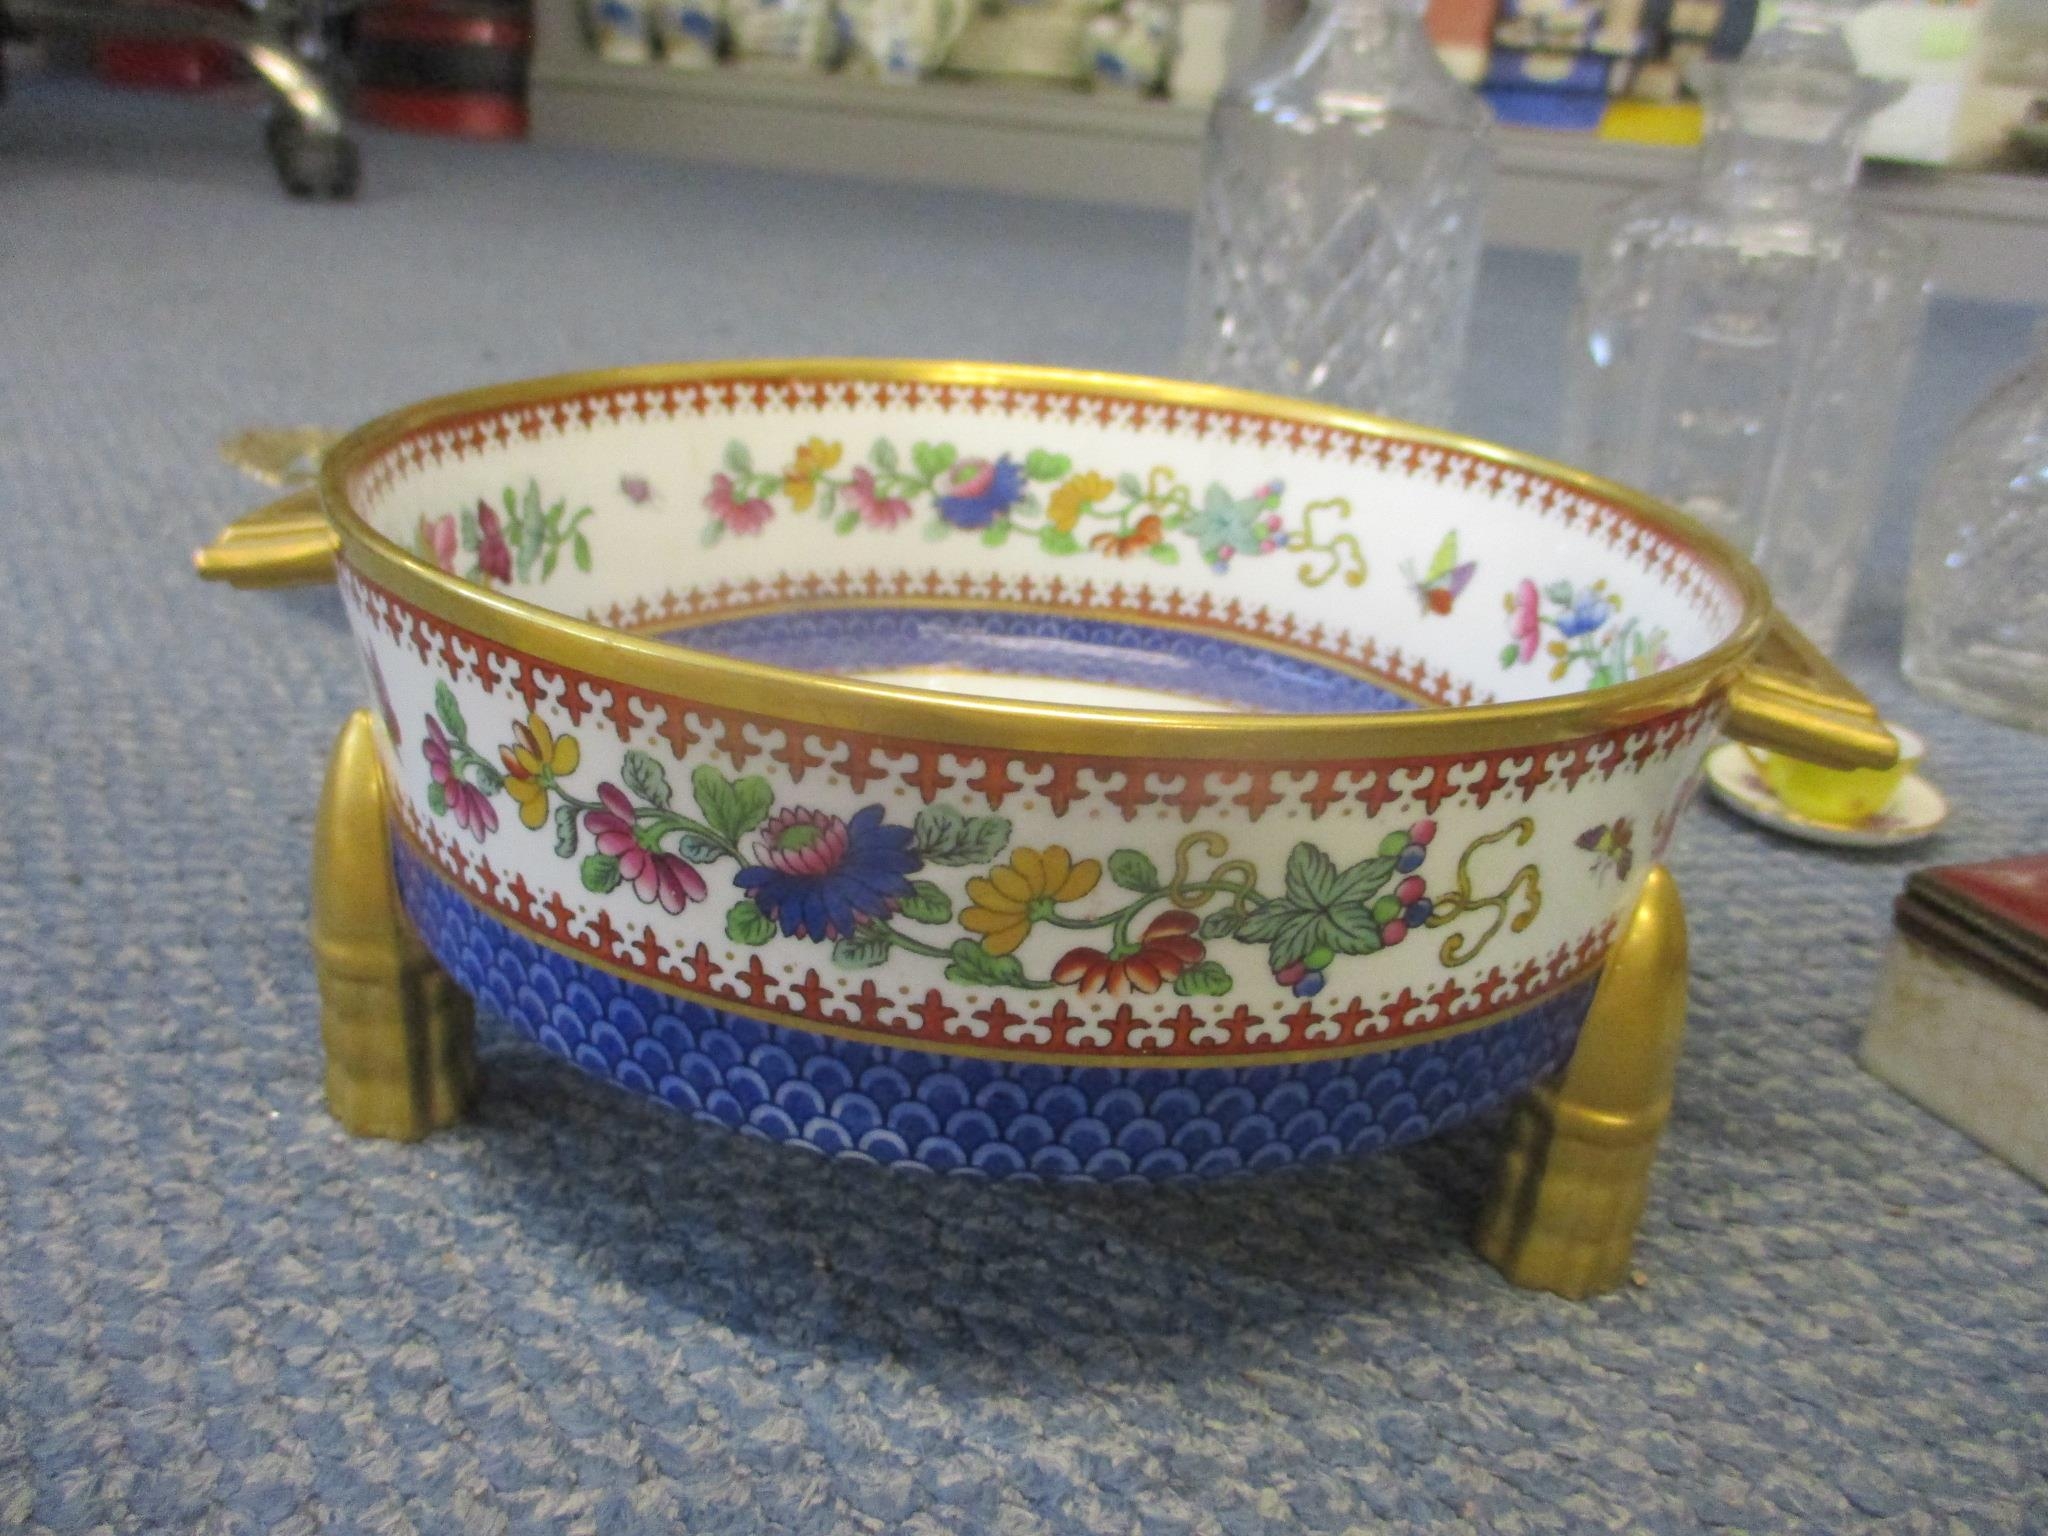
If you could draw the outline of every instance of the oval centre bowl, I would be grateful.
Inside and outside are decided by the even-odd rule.
[[[795,362],[644,369],[542,380],[424,403],[360,429],[327,456],[321,497],[340,536],[340,584],[374,698],[406,911],[457,982],[534,1038],[593,1073],[712,1121],[835,1156],[992,1175],[1145,1180],[1263,1169],[1414,1141],[1522,1091],[1566,1061],[1608,949],[1670,834],[1770,610],[1753,568],[1685,520],[1624,489],[1482,443],[1293,402],[1146,379],[970,364]]]

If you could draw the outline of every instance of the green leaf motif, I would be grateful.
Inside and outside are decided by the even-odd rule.
[[[859,525],[859,515],[857,511],[849,510],[838,517],[834,524],[834,530],[836,534],[843,535],[853,532]]]
[[[1118,478],[1118,490],[1128,498],[1137,499],[1143,497],[1144,489],[1136,474],[1126,472]]]
[[[686,828],[677,834],[677,850],[683,858],[694,864],[705,865],[713,863],[726,855],[726,850],[720,845]]]
[[[444,788],[438,781],[429,785],[426,796],[430,810],[437,816],[445,815],[448,809],[448,804]]]
[[[1269,900],[1246,915],[1236,929],[1236,938],[1247,943],[1265,943],[1275,938],[1288,920],[1299,910],[1283,900]]]
[[[1504,647],[1501,653],[1501,663],[1504,668],[1511,668],[1517,663],[1520,653],[1520,647],[1513,642]]]
[[[1241,942],[1269,944],[1269,963],[1277,970],[1320,949],[1355,955],[1370,954],[1383,947],[1382,919],[1376,916],[1372,898],[1396,867],[1393,856],[1376,856],[1340,871],[1329,857],[1309,843],[1300,843],[1292,850],[1286,867],[1286,893],[1257,907],[1237,924],[1235,935]]]
[[[951,920],[953,909],[951,898],[937,885],[928,881],[912,881],[912,895],[901,902],[899,910],[904,917],[923,923],[938,924]]]
[[[437,681],[435,692],[435,710],[443,726],[450,735],[460,740],[466,740],[467,733],[466,724],[452,689],[446,681]]]
[[[1199,931],[1201,937],[1207,940],[1214,940],[1231,936],[1239,931],[1242,915],[1237,908],[1225,908],[1210,914],[1202,920]]]
[[[929,863],[955,866],[992,863],[1008,842],[1011,829],[1008,819],[992,815],[968,817],[949,805],[932,805],[919,812],[914,821],[915,849]]]
[[[700,536],[700,541],[702,545],[708,548],[716,545],[725,534],[725,524],[715,518],[706,524]]]
[[[580,571],[587,573],[593,569],[592,551],[587,536],[579,530],[572,538],[571,547],[573,562]]]
[[[555,831],[555,850],[558,857],[569,858],[576,854],[579,842],[577,813],[574,807],[565,804],[558,807],[554,813]]]
[[[920,442],[912,448],[912,460],[919,474],[926,482],[933,481],[956,461],[957,451],[951,444],[935,444]]]
[[[757,775],[728,782],[715,767],[705,764],[698,767],[692,775],[692,787],[696,802],[712,830],[734,843],[765,819],[773,803],[773,789],[766,779]]]
[[[1113,882],[1124,890],[1144,894],[1157,890],[1160,883],[1156,866],[1148,856],[1136,850],[1122,848],[1110,856],[1107,866]]]
[[[886,439],[877,439],[870,452],[870,461],[873,466],[886,472],[893,472],[897,469],[899,461],[897,452],[893,444]]]
[[[1025,471],[1028,478],[1035,481],[1053,481],[1064,477],[1072,467],[1071,460],[1068,456],[1039,449],[1028,453],[1025,465]]]
[[[835,963],[845,968],[864,968],[878,965],[886,959],[893,944],[886,930],[869,925],[860,929],[851,937],[840,940],[833,945],[832,956]]]
[[[1335,864],[1326,853],[1307,842],[1300,842],[1291,852],[1285,868],[1285,879],[1288,898],[1297,905],[1321,906],[1336,898],[1339,875]]]
[[[664,769],[655,758],[643,751],[632,749],[624,753],[622,777],[628,789],[648,804],[665,809],[672,804],[672,791]]]
[[[503,788],[503,780],[501,774],[495,769],[477,759],[472,759],[470,765],[471,778],[477,788],[487,795],[494,795]]]
[[[752,462],[750,453],[745,444],[736,438],[729,441],[724,454],[724,465],[733,475],[746,476],[752,474]]]
[[[766,942],[775,934],[775,923],[750,899],[741,899],[726,912],[725,929],[727,937],[738,943],[755,947]]]
[[[961,938],[950,947],[951,960],[944,973],[947,979],[970,985],[1014,986],[1023,984],[1024,975],[1021,963],[1012,955],[992,956],[977,939]]]
[[[1041,529],[1038,536],[1041,549],[1048,554],[1063,555],[1078,553],[1082,546],[1078,537],[1070,531],[1048,525]]]
[[[1269,947],[1269,964],[1277,970],[1305,957],[1312,951],[1325,943],[1322,918],[1317,912],[1296,910],[1287,913]]]
[[[1181,974],[1175,981],[1174,991],[1181,996],[1216,997],[1226,995],[1233,988],[1233,979],[1225,967],[1214,960],[1205,960]]]
[[[1333,901],[1365,900],[1373,896],[1397,869],[1397,856],[1383,855],[1366,859],[1342,872],[1333,893]]]
[[[983,532],[980,540],[987,547],[999,547],[1006,542],[1012,530],[1012,526],[1007,517],[995,519]]]
[[[1323,915],[1318,927],[1318,937],[1322,943],[1339,953],[1360,955],[1373,953],[1383,947],[1380,926],[1363,902],[1348,902],[1339,904]]]
[[[585,857],[580,867],[581,881],[585,888],[593,893],[604,894],[614,889],[620,884],[619,861],[616,856],[594,853]]]
[[[1180,558],[1179,548],[1162,542],[1149,547],[1146,552],[1149,558],[1159,563],[1169,565],[1177,564]]]

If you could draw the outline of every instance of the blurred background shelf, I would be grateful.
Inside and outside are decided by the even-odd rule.
[[[591,57],[564,6],[536,6],[537,37],[529,97],[533,137],[540,141],[617,148],[714,163],[887,179],[1170,210],[1192,207],[1204,114],[1166,101],[1123,98],[1055,88],[940,79],[905,87],[839,74],[786,74],[737,66],[699,72],[603,62]],[[1935,285],[1947,294],[2040,303],[2048,264],[2048,178],[2023,174],[1961,173],[1872,166],[1860,194],[1871,204],[1931,233],[1939,243]],[[1501,134],[1501,177],[1489,209],[1488,237],[1496,245],[1576,252],[1594,215],[1624,195],[1680,175],[1690,152],[1572,133],[1510,128]]]

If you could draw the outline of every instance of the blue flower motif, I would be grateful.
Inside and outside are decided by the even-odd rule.
[[[1571,608],[1555,621],[1561,636],[1572,638],[1598,630],[1612,616],[1614,609],[1611,599],[1603,592],[1589,587],[1578,594]]]
[[[983,529],[1021,500],[1025,489],[1025,470],[1007,454],[993,461],[975,459],[958,462],[942,479],[943,493],[937,496],[937,506],[944,520],[959,528],[973,530]]]
[[[913,891],[907,876],[923,866],[910,829],[883,824],[883,807],[871,804],[847,820],[815,810],[793,809],[778,812],[765,823],[758,849],[760,863],[740,870],[734,881],[787,936],[817,940],[847,938],[864,922],[887,918]]]

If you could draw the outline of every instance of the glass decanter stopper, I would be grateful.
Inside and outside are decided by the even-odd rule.
[[[1929,252],[1920,238],[1851,207],[1863,127],[1902,87],[1859,79],[1841,27],[1851,6],[1791,0],[1735,65],[1706,65],[1692,81],[1706,103],[1706,136],[1691,180],[1635,198],[1618,211],[1583,261],[1568,366],[1563,458],[1662,496],[1751,553],[1767,575],[1779,607],[1823,647],[1833,646],[1848,608],[1925,305]]]
[[[1220,93],[1208,122],[1202,197],[1196,219],[1184,367],[1195,378],[1318,399],[1418,421],[1442,423],[1449,415],[1480,257],[1482,209],[1492,169],[1491,114],[1440,64],[1421,22],[1422,0],[1316,0],[1310,12],[1271,56]]]
[[[1995,389],[1953,435],[1928,484],[1916,522],[1903,663],[1906,676],[1921,691],[1970,711],[2038,730],[2048,730],[2048,322],[2037,331],[2031,362]]]

